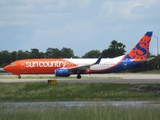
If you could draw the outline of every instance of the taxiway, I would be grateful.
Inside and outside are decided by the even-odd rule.
[[[97,74],[95,75],[83,75],[82,79],[76,79],[76,76],[74,76],[67,78],[53,78],[53,76],[52,74],[51,79],[48,79],[48,75],[43,75],[42,74],[43,78],[41,76],[41,78],[37,76],[37,78],[35,78],[35,76],[32,78],[33,75],[31,75],[30,74],[31,78],[27,78],[25,77],[30,75],[22,75],[22,79],[14,78],[6,78],[5,76],[0,78],[0,82],[10,83],[17,82],[48,82],[48,80],[57,80],[57,83],[63,82],[72,83],[111,83],[128,84],[134,84],[151,83],[160,83],[160,75],[158,74]],[[46,76],[47,78],[44,77]]]

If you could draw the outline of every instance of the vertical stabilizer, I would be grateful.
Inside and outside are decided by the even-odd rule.
[[[146,32],[146,33],[139,41],[134,47],[126,56],[126,58],[130,58],[136,60],[141,60],[146,59],[149,51],[149,48],[152,35],[153,32],[151,31],[150,31]]]

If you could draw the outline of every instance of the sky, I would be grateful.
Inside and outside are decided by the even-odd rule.
[[[31,49],[36,48],[45,53],[47,48],[55,48],[62,49],[63,47],[70,48],[74,51],[74,56],[82,56],[86,53],[92,50],[100,50],[100,52],[108,48],[112,40],[115,40],[122,43],[126,45],[126,52],[130,51],[133,47],[141,38],[147,31],[153,31],[154,37],[153,35],[150,47],[150,53],[157,55],[157,40],[156,35],[160,44],[160,0],[1,0],[0,3],[0,51],[7,50],[11,52],[21,50],[26,50],[30,51]]]

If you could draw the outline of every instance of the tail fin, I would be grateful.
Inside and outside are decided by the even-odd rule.
[[[126,58],[130,58],[136,60],[141,60],[146,59],[149,51],[149,48],[152,35],[153,32],[151,30],[150,32],[146,32],[146,33],[141,39],[140,41],[139,39],[139,41],[134,47],[126,56]]]

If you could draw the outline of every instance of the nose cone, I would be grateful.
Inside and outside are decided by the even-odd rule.
[[[16,74],[17,74],[17,70],[15,64],[12,63],[8,65],[3,68],[4,70],[5,71],[9,73]]]
[[[9,72],[9,66],[8,65],[3,68],[4,71]]]

